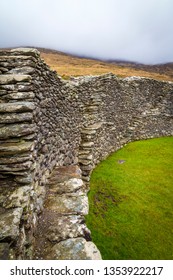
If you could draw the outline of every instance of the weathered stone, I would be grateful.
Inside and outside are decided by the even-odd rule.
[[[58,183],[55,181],[54,185],[51,180],[49,183],[50,185],[50,189],[51,191],[53,187],[54,192],[58,193],[59,194],[66,193],[70,193],[75,192],[82,188],[83,186],[84,188],[84,184],[82,180],[77,178],[73,178],[69,179],[69,180],[62,183]]]
[[[76,215],[58,216],[56,213],[49,210],[45,210],[41,218],[42,221],[40,221],[39,230],[44,231],[45,236],[46,234],[46,239],[47,239],[52,242],[58,242],[64,240],[68,238],[75,238],[81,236],[86,237],[84,238],[90,239],[90,232],[85,225],[83,217]],[[49,228],[47,225],[47,221],[49,221]],[[37,236],[37,238],[41,238],[41,236]]]
[[[33,141],[37,138],[36,135],[37,137],[36,132],[35,134],[36,130],[36,128],[34,132],[33,130],[34,133],[33,133],[26,135],[22,136],[22,139],[25,141]],[[8,139],[8,141],[9,141],[9,140]]]
[[[7,73],[14,74],[22,74],[27,75],[25,74],[30,74],[34,73],[35,69],[31,67],[23,66],[25,67],[15,68],[14,68]]]
[[[11,125],[5,126],[0,128],[0,139],[7,139],[11,137],[17,137],[24,136],[30,134],[31,134],[35,131],[35,127],[34,125],[24,124],[18,124],[14,125],[10,124]]]
[[[15,190],[11,192],[9,196],[5,198],[3,203],[3,207],[8,208],[20,207],[25,208],[29,203],[29,199],[31,188],[30,186],[24,186],[22,187],[16,188]]]
[[[83,238],[74,238],[72,239],[68,239],[64,241],[60,242],[52,247],[51,252],[48,254],[46,259],[63,260],[101,260],[101,256],[97,248],[92,242],[88,242]]]
[[[81,146],[84,148],[88,148],[88,149],[93,147],[94,146],[94,142],[84,142],[80,144],[82,145]]]
[[[56,196],[49,197],[49,198],[46,203],[46,208],[47,206],[50,210],[54,210],[61,214],[74,214],[87,215],[88,213],[88,199],[86,195],[71,196],[65,195],[61,195],[61,196],[54,197]]]
[[[98,107],[96,106],[91,106],[93,105],[89,106],[86,107],[87,111],[97,111],[98,109]]]
[[[9,93],[13,93],[17,91],[18,92],[29,92],[33,90],[33,87],[31,83],[25,82],[26,83],[22,82],[24,83],[11,84],[5,85],[0,85],[0,89],[2,90],[6,90]]]
[[[90,239],[90,232],[87,228],[82,217],[75,215],[70,215],[66,216],[58,217],[58,219],[51,223],[51,224],[47,229],[47,234],[46,236],[49,241],[54,242],[58,242],[69,238],[84,237]]]
[[[8,74],[4,75],[0,75],[0,85],[11,84],[19,82],[29,81],[31,80],[31,76],[27,75],[15,74]]]
[[[92,160],[83,159],[79,158],[79,163],[81,163],[83,165],[90,165],[92,162]]]
[[[52,247],[52,243],[59,242],[66,239],[71,238],[83,237],[87,240],[91,240],[90,233],[85,224],[83,216],[88,212],[88,200],[86,195],[87,191],[86,187],[81,179],[72,177],[76,175],[78,176],[80,175],[79,168],[71,166],[72,167],[68,167],[56,168],[51,177],[47,185],[49,188],[46,199],[43,212],[40,217],[39,222],[38,229],[36,235],[37,242],[36,253],[36,258],[47,259],[47,253]],[[42,250],[39,249],[40,245],[39,244],[45,244]],[[71,178],[66,179],[65,174],[71,176]],[[59,177],[61,178],[61,182],[59,182]],[[39,235],[42,233],[42,236]]]
[[[6,113],[4,114],[0,114],[0,123],[11,123],[15,124],[13,123],[23,122],[27,121],[27,122],[32,120],[33,118],[33,117],[32,113]]]
[[[14,93],[10,93],[4,96],[4,94],[2,99],[11,100],[21,100],[26,99],[24,100],[29,99],[33,99],[35,96],[36,95],[32,92],[16,92]]]
[[[28,112],[33,111],[35,107],[33,103],[31,102],[17,102],[13,103],[0,103],[0,113],[4,113],[19,112]]]
[[[36,49],[30,48],[14,48],[16,49],[12,49],[11,52],[13,55],[24,55],[33,56],[37,56],[41,53]]]
[[[91,154],[81,154],[80,152],[79,157],[79,159],[90,160],[90,162],[93,158],[93,155]]]
[[[82,176],[82,180],[85,182],[89,182],[90,181],[90,177],[88,176]]]
[[[83,134],[90,135],[95,135],[96,131],[97,130],[90,130],[84,129],[80,132]]]
[[[0,156],[3,155],[11,155],[18,154],[26,152],[30,152],[33,148],[33,142],[20,142],[18,143],[5,143],[0,145]]]
[[[0,164],[0,172],[9,171],[22,171],[29,170],[31,168],[32,164],[32,162],[31,161],[28,161],[19,163],[7,164]]]
[[[91,151],[89,150],[79,150],[79,154],[78,152],[79,157],[82,156],[86,156],[91,155]]]
[[[93,130],[94,130],[94,131],[100,128],[101,128],[101,127],[103,123],[101,122],[97,123],[92,124],[94,125],[90,125],[86,127],[85,126],[85,130],[90,130],[88,131]]]
[[[20,155],[16,156],[9,155],[11,156],[1,157],[0,158],[0,164],[11,164],[22,163],[30,160],[31,158],[29,155],[27,156]]]
[[[1,73],[5,73],[8,72],[8,68],[2,67],[0,67],[0,69]]]
[[[16,239],[19,235],[19,226],[21,217],[23,210],[22,208],[14,208],[16,209],[11,209],[6,211],[5,213],[1,214],[0,215],[0,240],[8,239],[12,239],[12,240]]]
[[[15,176],[15,182],[22,184],[31,184],[33,181],[33,174],[28,174],[25,176]]]

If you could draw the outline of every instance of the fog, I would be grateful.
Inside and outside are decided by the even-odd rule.
[[[0,0],[0,48],[23,46],[31,46],[49,48],[78,55],[106,59],[116,59],[134,61],[142,63],[151,64],[173,62],[173,0],[26,0]]]

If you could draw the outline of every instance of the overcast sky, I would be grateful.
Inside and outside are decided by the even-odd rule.
[[[75,54],[105,59],[121,59],[146,63],[156,63],[173,62],[173,0],[0,0],[0,48],[20,46],[32,46],[50,48]]]

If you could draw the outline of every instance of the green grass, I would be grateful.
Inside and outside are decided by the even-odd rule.
[[[158,260],[163,259],[173,259],[173,137],[165,137],[154,139],[134,142],[127,145],[123,148],[110,156],[96,167],[91,176],[89,199],[90,209],[89,214],[86,218],[87,225],[91,231],[93,241],[99,249],[102,255],[103,259],[124,259],[129,260],[148,259],[154,259]]]

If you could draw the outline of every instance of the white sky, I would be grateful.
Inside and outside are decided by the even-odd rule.
[[[32,46],[50,48],[75,54],[105,59],[121,59],[146,63],[156,63],[173,62],[173,0],[0,0],[0,48],[20,46]]]

